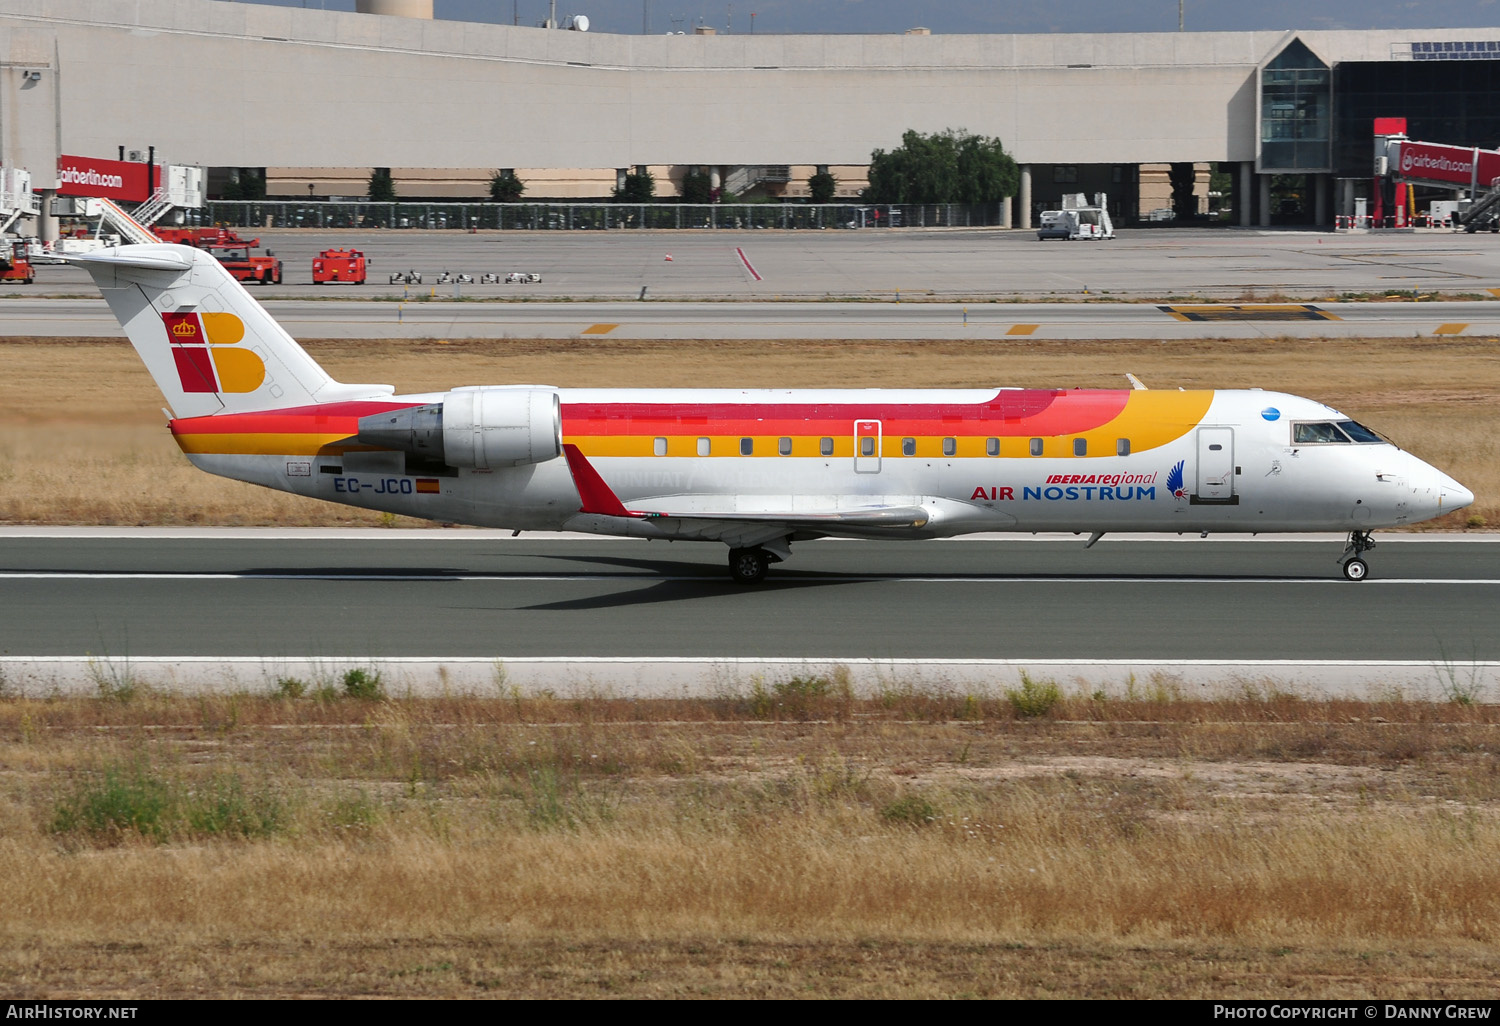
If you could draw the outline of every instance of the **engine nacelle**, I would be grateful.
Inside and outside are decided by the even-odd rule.
[[[488,469],[544,462],[562,455],[561,399],[553,389],[533,386],[488,386],[456,389],[445,394],[442,402],[360,418],[357,439],[360,443],[401,451],[463,469]]]

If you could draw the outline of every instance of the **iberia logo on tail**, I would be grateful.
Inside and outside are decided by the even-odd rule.
[[[191,393],[246,393],[255,391],[265,380],[265,364],[256,354],[238,346],[244,336],[244,324],[235,314],[210,312],[167,313],[162,315],[183,391]]]

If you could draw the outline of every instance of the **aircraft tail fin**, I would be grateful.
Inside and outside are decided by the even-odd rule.
[[[166,399],[174,417],[181,418],[292,407],[387,396],[395,390],[389,385],[339,383],[326,373],[210,253],[183,245],[144,244],[115,247],[69,258],[89,272]]]

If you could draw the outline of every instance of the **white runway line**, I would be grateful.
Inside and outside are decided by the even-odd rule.
[[[654,583],[679,583],[696,582],[720,586],[728,581],[722,574],[667,575],[644,572],[582,574],[560,573],[466,573],[444,574],[387,572],[218,572],[0,571],[0,580],[150,580],[173,581],[277,581],[531,583],[581,583],[643,581]],[[1206,584],[1351,585],[1341,577],[1313,577],[1093,576],[974,575],[970,576],[916,575],[855,575],[818,571],[805,572],[772,578],[770,584],[881,583],[920,584],[1003,584],[1009,586],[1032,584]],[[1430,578],[1370,578],[1358,583],[1363,586],[1386,585],[1432,586],[1500,586],[1500,579]]]

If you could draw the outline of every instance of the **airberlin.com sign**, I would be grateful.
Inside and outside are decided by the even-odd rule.
[[[140,202],[148,198],[152,190],[148,183],[148,164],[62,155],[58,163],[59,194]],[[161,165],[152,165],[156,186],[161,182]]]
[[[1475,151],[1471,148],[1424,143],[1402,142],[1400,146],[1400,159],[1399,172],[1402,177],[1441,181],[1467,185],[1473,180]],[[1487,186],[1500,175],[1500,154],[1492,151],[1479,150],[1478,183]]]

